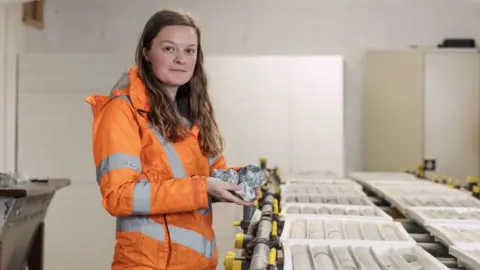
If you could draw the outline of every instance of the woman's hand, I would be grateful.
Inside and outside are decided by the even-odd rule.
[[[230,191],[240,190],[241,188],[240,186],[234,185],[223,181],[217,178],[209,177],[207,179],[207,193],[211,196],[218,201],[222,201],[235,203],[244,206],[249,206],[253,204],[246,202],[232,194]]]
[[[255,199],[255,200],[259,200],[260,199],[261,189],[262,188],[257,188],[255,191],[256,198]]]

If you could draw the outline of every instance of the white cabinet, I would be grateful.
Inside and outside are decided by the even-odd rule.
[[[470,175],[478,175],[480,168],[480,57],[477,51],[466,49],[462,50],[452,49],[433,49],[429,50],[412,49],[397,51],[368,51],[365,59],[363,127],[363,154],[364,170],[401,170],[413,168],[425,158],[436,160],[436,174],[463,179]]]

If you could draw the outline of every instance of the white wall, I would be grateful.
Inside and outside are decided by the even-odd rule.
[[[25,26],[21,21],[22,11],[22,4],[17,3],[13,4],[0,4],[0,171],[15,171],[15,155],[16,153],[15,144],[11,143],[15,141],[15,131],[16,95],[15,90],[17,86],[16,82],[17,54],[24,51],[39,51],[44,50],[43,42],[45,41],[44,33],[30,27]]]
[[[15,171],[15,145],[7,143],[15,140],[15,108],[16,96],[15,92],[16,86],[16,73],[17,59],[16,54],[22,51],[24,47],[26,35],[25,29],[21,23],[21,6],[18,4],[13,4],[9,5],[0,5],[0,171]]]
[[[73,183],[71,187],[61,191],[53,201],[47,216],[46,239],[46,267],[52,270],[70,268],[75,264],[83,270],[86,266],[80,262],[92,259],[88,267],[94,269],[106,269],[111,261],[114,231],[114,220],[102,208],[91,152],[91,108],[84,100],[86,96],[94,94],[108,94],[113,84],[131,63],[128,56],[121,54],[73,54],[23,53],[19,57],[18,92],[18,170],[32,176],[69,177]],[[231,167],[258,163],[258,157],[266,156],[274,163],[293,171],[331,170],[338,175],[344,174],[343,75],[343,59],[338,56],[250,56],[207,56],[204,61],[208,71],[211,96],[218,118],[220,129],[226,141],[226,157]],[[236,229],[230,226],[241,211],[232,204],[214,205],[215,228],[221,263],[226,252],[231,249]],[[77,244],[67,251],[64,246],[68,242]],[[92,238],[97,240],[95,247],[91,248],[88,243]],[[89,220],[79,224],[77,220]]]
[[[144,23],[153,12],[164,7],[180,7],[194,14],[202,25],[204,46],[207,54],[250,55],[264,54],[289,55],[322,54],[341,54],[346,58],[347,89],[345,98],[346,134],[346,160],[348,170],[361,169],[361,102],[362,55],[366,49],[379,48],[404,48],[412,44],[435,45],[446,36],[467,36],[480,37],[480,17],[478,13],[480,3],[466,0],[300,0],[295,2],[290,0],[202,1],[178,0],[46,0],[46,29],[42,32],[26,29],[25,50],[33,52],[101,53],[123,52],[133,57],[133,49]],[[114,236],[111,230],[113,223],[99,207],[99,190],[80,185],[62,192],[53,202],[47,222],[47,244],[57,246],[57,250],[47,249],[48,265],[69,265],[72,269],[82,269],[83,256],[67,256],[68,251],[72,255],[79,249],[65,250],[64,257],[56,257],[58,250],[65,246],[85,247],[92,246],[87,255],[93,265],[102,265],[111,259],[104,254],[112,251],[111,246]],[[78,239],[73,242],[59,236],[73,233],[72,228],[78,229]],[[239,213],[226,208],[221,213],[230,214],[230,218],[220,219],[216,214],[218,221],[230,220]],[[80,224],[72,218],[77,212],[79,216],[87,216],[89,220]],[[232,230],[219,237],[232,244]],[[103,215],[102,224],[89,221]],[[96,236],[99,226],[105,233],[102,238]],[[87,200],[84,204],[77,200],[72,200],[72,195]]]
[[[289,0],[203,1],[179,0],[47,0],[46,5],[46,30],[43,34],[44,41],[40,42],[42,35],[35,35],[36,42],[41,44],[33,49],[51,52],[124,52],[133,56],[132,51],[145,22],[152,13],[159,9],[166,7],[182,8],[194,14],[202,25],[206,53],[243,55],[250,54],[342,54],[346,60],[347,87],[345,104],[346,126],[346,161],[348,170],[355,170],[361,168],[361,102],[362,54],[366,49],[377,48],[404,48],[413,44],[433,46],[446,37],[480,37],[480,17],[478,13],[480,2],[471,0],[335,0],[301,0],[293,2]]]

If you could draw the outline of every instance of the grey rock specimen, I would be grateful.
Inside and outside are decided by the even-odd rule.
[[[237,171],[232,169],[224,170],[214,170],[212,176],[221,180],[232,184],[241,186],[242,189],[234,192],[235,195],[241,198],[245,201],[250,202],[254,200],[256,196],[255,190],[260,187],[264,184],[266,180],[264,171],[259,167],[251,165],[247,165],[247,166]]]

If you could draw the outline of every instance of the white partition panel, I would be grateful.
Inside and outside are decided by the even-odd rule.
[[[290,66],[291,90],[291,100],[290,131],[291,135],[290,170],[294,172],[317,171],[332,171],[340,175],[344,173],[344,133],[344,111],[342,90],[343,86],[343,63],[340,58],[335,56],[311,57],[294,57]]]
[[[289,62],[292,58],[286,57],[258,56],[260,57],[210,57],[206,59],[212,99],[221,130],[226,141],[226,155],[231,165],[239,165],[249,163],[257,164],[260,157],[268,157],[270,164],[275,164],[285,169],[290,169],[288,153],[290,148],[290,85],[286,82],[289,75]]]
[[[226,155],[232,166],[248,163],[257,163],[260,157],[268,157],[270,165],[278,165],[282,170],[299,172],[312,170],[327,169],[343,175],[344,166],[343,101],[343,64],[340,56],[307,56],[297,57],[275,56],[213,56],[205,58],[210,84],[210,90],[220,127],[227,144]],[[130,65],[129,57],[116,55],[73,55],[27,54],[20,57],[19,76],[18,170],[31,175],[62,176],[72,177],[74,181],[91,181],[95,178],[91,154],[91,123],[92,117],[89,106],[83,101],[86,96],[94,93],[107,94],[119,76]]]
[[[132,58],[124,55],[106,55],[24,54],[19,57],[18,92],[18,170],[32,176],[67,177],[73,179],[73,186],[61,192],[53,202],[47,217],[46,267],[51,270],[64,269],[77,270],[84,269],[84,262],[88,260],[90,269],[108,269],[111,262],[114,242],[114,220],[102,208],[91,151],[91,128],[92,116],[90,107],[84,100],[86,96],[93,94],[108,94],[122,72],[126,70],[132,62]],[[206,56],[206,64],[209,81],[209,89],[221,130],[226,142],[226,155],[230,165],[258,164],[260,157],[267,157],[270,165],[278,165],[284,171],[304,171],[329,169],[340,175],[344,174],[343,66],[341,56],[306,56],[298,57],[276,56]],[[215,215],[214,222],[221,260],[231,244],[235,231],[229,224],[240,217],[241,208],[226,204],[216,204],[213,211],[222,213],[222,217]]]

